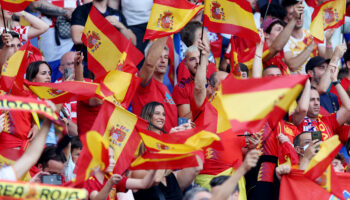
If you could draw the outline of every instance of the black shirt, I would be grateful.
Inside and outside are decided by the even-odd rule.
[[[78,25],[85,26],[86,21],[93,4],[92,3],[85,4],[76,8],[72,14],[71,25]],[[121,11],[113,9],[107,6],[107,9],[105,13],[102,13],[100,12],[104,17],[109,16],[118,16],[120,22],[127,26],[126,20],[124,16]]]

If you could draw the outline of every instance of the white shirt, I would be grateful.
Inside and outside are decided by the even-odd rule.
[[[7,167],[2,167],[0,170],[0,180],[4,180],[15,181],[17,180],[16,173],[13,167],[11,166],[5,166]]]
[[[147,23],[149,19],[153,4],[153,0],[121,0],[121,2],[122,12],[126,19],[128,26],[136,25],[140,24]]]

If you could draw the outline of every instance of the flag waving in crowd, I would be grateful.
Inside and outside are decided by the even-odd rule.
[[[192,4],[185,0],[179,0],[175,1],[169,0],[155,0],[153,5],[152,10],[145,34],[144,39],[154,39],[170,35],[179,32],[193,17],[197,15],[197,13],[203,9],[203,5],[196,5]]]
[[[350,20],[345,14],[347,0],[264,0],[94,0],[90,1],[72,0],[0,0],[0,66],[0,199],[106,199],[164,200],[227,199],[253,200],[304,199],[311,200],[350,199],[350,136],[350,51],[342,40],[350,30]]]

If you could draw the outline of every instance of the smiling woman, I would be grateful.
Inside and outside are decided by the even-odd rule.
[[[166,116],[163,104],[162,104],[158,102],[150,102],[144,106],[141,112],[141,118],[142,118],[149,122],[149,126],[148,129],[156,133],[161,134],[161,130],[164,134],[163,126],[164,127]]]

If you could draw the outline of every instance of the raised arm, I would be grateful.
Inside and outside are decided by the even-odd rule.
[[[162,37],[164,38],[159,38],[159,39],[155,41],[149,49],[147,55],[146,55],[144,63],[139,73],[142,80],[141,79],[141,84],[146,85],[152,77],[153,75],[154,70],[159,58],[163,51],[165,46],[168,39],[168,37]]]
[[[43,151],[47,136],[51,125],[51,121],[47,119],[44,119],[44,121],[39,132],[33,140],[27,149],[21,157],[14,163],[13,167],[16,173],[18,179],[24,176],[27,171],[35,164],[41,155],[42,151]]]
[[[335,83],[335,88],[338,93],[338,95],[342,105],[338,111],[337,112],[336,116],[337,120],[340,125],[344,124],[350,117],[350,98],[349,96],[339,82],[336,85]],[[328,65],[332,68],[331,73],[332,71],[331,80],[334,83],[338,82],[337,81],[337,77],[339,70],[338,66],[332,62]],[[340,45],[342,46],[337,50],[339,50],[338,54],[342,56],[346,50],[346,46],[344,45]]]
[[[311,87],[310,80],[307,80],[302,94],[298,102],[297,108],[296,109],[292,116],[292,120],[293,124],[298,125],[304,120],[304,118],[307,114],[308,109],[310,100],[310,95]]]
[[[304,7],[302,3],[302,1],[300,1],[294,8],[293,17],[284,28],[282,32],[277,36],[269,48],[270,52],[264,59],[264,61],[266,61],[274,57],[278,52],[282,51],[284,46],[285,46],[289,39],[292,32],[293,31],[297,21],[302,13],[303,13]]]
[[[329,29],[331,30],[327,30],[325,35],[326,45],[327,46],[320,46],[318,47],[319,51],[319,55],[324,58],[326,59],[330,59],[332,57],[333,51],[331,40],[333,34],[335,30],[336,29]]]
[[[343,55],[344,53],[344,47],[346,51],[346,47],[344,45],[340,45],[336,47],[329,64],[326,70],[322,76],[321,77],[320,82],[317,87],[318,92],[321,94],[326,93],[331,83],[332,69],[334,68],[331,66],[336,66]]]
[[[140,179],[130,178],[129,177],[126,183],[126,188],[129,189],[147,189],[152,186],[154,177],[155,177],[156,171],[157,170],[150,170],[144,178]]]
[[[11,48],[13,47],[11,46],[16,44],[13,44],[12,45],[13,36],[12,38],[11,34],[7,33],[3,32],[5,33],[2,33],[1,38],[3,42],[4,46],[3,47],[0,51],[0,66],[3,66],[7,61],[12,53]]]
[[[39,0],[31,3],[30,6],[36,10],[46,15],[57,17],[58,16],[66,16],[69,20],[71,17],[72,11],[64,9],[60,7],[54,5],[50,3],[46,0]]]
[[[304,49],[301,53],[294,57],[293,56],[291,52],[285,52],[285,59],[286,63],[288,66],[291,72],[296,72],[299,68],[302,65],[306,62],[313,50],[315,46],[315,44],[313,41],[311,44]]]
[[[232,176],[221,185],[216,187],[220,187],[213,194],[211,200],[217,200],[228,199],[234,189],[237,185],[239,181],[251,168],[255,167],[258,161],[259,157],[259,151],[257,150],[253,150],[249,151],[244,160],[243,164],[237,169]]]
[[[259,34],[261,41],[256,46],[255,56],[254,57],[252,69],[252,78],[261,78],[262,74],[263,66],[262,62],[262,58],[264,43],[265,39],[263,30],[261,29],[259,29]]]
[[[75,76],[74,80],[77,81],[84,81],[83,73],[84,69],[84,67],[82,63],[82,62],[84,58],[83,53],[79,51],[77,52],[75,52],[74,63],[75,72]]]
[[[26,20],[31,24],[31,26],[28,32],[28,39],[36,37],[42,34],[48,30],[49,28],[49,27],[44,21],[33,15],[25,11],[21,11],[21,12],[16,13],[17,16],[22,17]]]
[[[197,69],[194,79],[194,85],[195,83],[194,90],[194,99],[197,106],[198,107],[200,107],[203,103],[206,97],[206,86],[205,88],[206,82],[206,71],[208,63],[209,52],[210,50],[209,45],[205,39],[203,43],[203,41],[199,41],[198,44],[198,48],[202,53],[201,57],[200,58],[200,64]]]
[[[174,172],[175,176],[177,180],[178,184],[182,191],[184,191],[187,187],[191,185],[191,184],[195,178],[203,168],[203,161],[198,157],[200,156],[196,156],[199,166],[190,168],[187,168]]]

